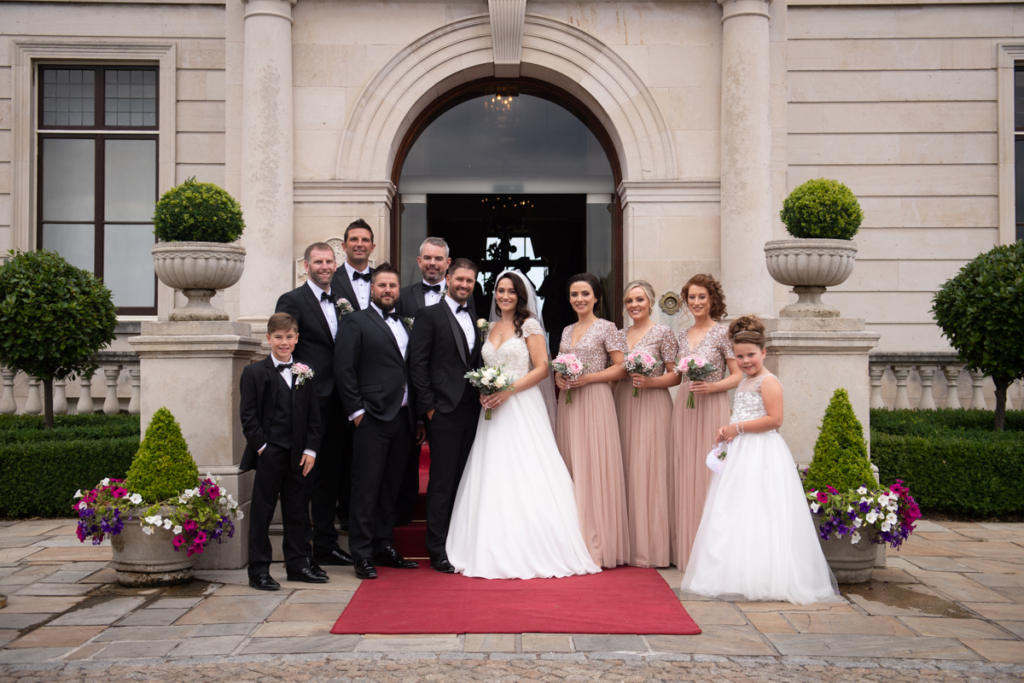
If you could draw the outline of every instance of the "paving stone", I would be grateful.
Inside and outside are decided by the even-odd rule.
[[[5,609],[0,611],[0,629],[24,629],[46,621],[53,617],[52,613],[39,614],[25,613],[8,613]]]
[[[960,619],[937,617],[901,617],[899,620],[923,636],[982,639],[1014,639],[1014,637],[991,623],[976,619]]]
[[[0,664],[16,664],[37,663],[56,658],[72,650],[74,648],[58,647],[52,648],[21,648],[0,650]]]
[[[191,637],[199,627],[193,626],[141,626],[127,627],[117,626],[108,628],[96,638],[96,642],[142,641],[165,640],[179,640]]]
[[[182,609],[186,610],[192,608],[204,599],[204,596],[197,597],[161,598],[146,606],[146,609]]]
[[[176,640],[158,641],[114,642],[94,657],[100,659],[128,659],[158,657],[162,657],[166,655],[180,643]]]
[[[786,618],[799,633],[850,635],[878,635],[913,636],[914,634],[893,617],[883,616],[867,616],[856,614],[805,613],[786,614]]]
[[[14,595],[8,595],[8,605],[3,609],[3,613],[61,613],[70,609],[87,598],[83,597],[49,597]]]
[[[922,569],[929,571],[948,572],[960,573],[967,572],[976,572],[977,570],[970,567],[948,557],[942,557],[924,556],[922,557],[908,557],[907,561]]]
[[[112,568],[107,568],[96,571],[80,581],[80,583],[87,584],[114,584],[117,580],[117,572]]]
[[[205,637],[231,635],[247,635],[258,625],[255,623],[235,623],[233,624],[211,624],[199,626],[194,635],[196,637]]]
[[[169,626],[187,613],[189,609],[147,609],[135,611],[119,622],[119,626]]]
[[[964,606],[970,609],[984,617],[991,620],[1024,620],[1024,606],[1011,602],[993,603],[964,602]]]
[[[236,596],[220,597],[215,596],[207,599],[192,609],[175,623],[186,624],[234,623],[265,620],[277,607],[287,595]]]
[[[637,636],[621,635],[572,635],[575,652],[647,652],[648,649],[642,638]]]
[[[330,633],[336,620],[328,621],[285,621],[269,622],[259,625],[253,634],[254,638],[273,637],[291,637],[325,635]]]
[[[978,659],[977,655],[957,640],[945,638],[906,637],[869,635],[765,634],[782,655],[793,655],[866,658],[877,657],[925,658],[932,659]]]
[[[878,582],[907,583],[918,583],[918,580],[905,570],[887,567],[885,568],[877,568],[872,571],[872,580]]]
[[[981,574],[971,577],[974,581],[990,588],[996,589],[1004,587],[1013,587],[1017,588],[1024,587],[1024,573],[1019,574]]]
[[[1014,543],[993,541],[977,542],[967,541],[963,542],[955,542],[948,544],[963,552],[954,554],[956,556],[961,554],[965,556],[999,559],[1024,556],[1024,548]]]
[[[672,635],[650,635],[645,638],[651,649],[656,652],[719,655],[731,655],[770,656],[776,654],[764,641],[757,631],[751,626],[709,625],[702,628],[702,634],[694,636]]]
[[[0,647],[2,647],[19,636],[20,631],[17,629],[0,629]]]
[[[81,660],[89,658],[106,648],[109,643],[101,642],[103,643],[94,642],[85,644],[64,657],[64,661],[70,661]]]
[[[450,652],[462,650],[462,644],[458,636],[452,635],[444,635],[440,636],[420,636],[372,637],[366,636],[355,647],[356,652],[375,652],[390,653],[413,652]]]
[[[967,639],[962,639],[963,643],[990,661],[994,662],[1024,664],[1024,642],[1016,641],[1011,642],[995,640]]]
[[[92,606],[86,607],[64,614],[50,624],[56,626],[95,625],[107,625],[112,624],[140,606],[146,601],[144,597],[123,597],[106,601]]]
[[[1024,621],[998,621],[997,623],[1004,628],[1010,631],[1019,637],[1024,638]]]
[[[745,625],[747,622],[743,615],[729,602],[695,602],[683,601],[683,606],[692,619],[702,626],[706,624]]]
[[[0,530],[0,536],[33,536],[38,537],[61,528],[63,525],[57,522],[33,523],[29,522],[19,522],[16,526],[10,527],[5,527]]]
[[[794,613],[807,612],[856,613],[849,603],[844,600],[840,602],[818,603],[806,605],[795,605],[785,602],[735,602],[736,607],[746,613],[755,612],[790,612]]]
[[[280,605],[267,619],[267,621],[330,621],[335,622],[340,617],[342,610],[336,603],[314,603],[294,604],[286,603]]]
[[[291,638],[253,638],[242,652],[243,655],[258,654],[283,654],[352,652],[361,640],[359,636],[352,635],[346,636],[327,635],[322,636]]]
[[[41,579],[41,583],[52,583],[71,584],[76,583],[96,573],[92,570],[78,571],[65,571],[61,570]]]
[[[933,572],[917,569],[919,570],[908,570],[923,583],[939,593],[957,601],[966,602],[983,602],[996,603],[1010,601],[998,593],[962,575],[945,572]]]
[[[220,655],[229,655],[241,644],[246,636],[214,636],[216,637],[191,638],[179,644],[168,656],[172,657],[186,657]]]
[[[790,624],[781,614],[750,612],[746,616],[758,631],[762,633],[794,633],[796,632]]]
[[[925,532],[938,533],[947,532],[953,527],[944,522],[939,523],[925,520],[918,520],[915,524],[915,528],[917,532]]]
[[[0,536],[0,549],[19,548],[30,546],[39,542],[40,538],[37,536]]]
[[[0,565],[15,566],[21,561],[32,555],[41,553],[44,549],[36,547],[30,546],[28,547],[0,549]]]
[[[521,641],[522,652],[560,653],[570,653],[572,649],[571,641],[569,635],[543,634],[522,634]]]
[[[15,593],[19,595],[38,596],[76,596],[85,595],[94,589],[95,585],[79,584],[49,584],[37,582],[18,589]]]
[[[514,653],[516,648],[515,645],[515,634],[466,634],[464,644],[463,651],[469,653]]]
[[[103,630],[104,626],[45,626],[29,632],[24,636],[10,643],[6,647],[17,648],[49,648],[76,647],[91,639]]]
[[[78,545],[73,547],[63,547],[45,548],[32,555],[31,559],[35,562],[43,561],[47,562],[60,561],[68,562],[81,560],[88,561],[112,561],[112,550],[110,546]]]
[[[936,541],[962,541],[966,540],[970,537],[953,531],[935,532],[925,532],[915,529],[914,536],[925,540]]]
[[[287,598],[287,603],[298,604],[325,603],[330,603],[342,608],[349,602],[354,594],[352,591],[327,591],[297,590]]]

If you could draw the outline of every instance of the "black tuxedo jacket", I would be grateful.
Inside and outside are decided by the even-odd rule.
[[[338,264],[338,267],[332,280],[331,289],[333,294],[337,297],[342,297],[348,300],[356,311],[361,310],[344,262]],[[374,269],[369,267],[368,272],[372,275]]]
[[[273,420],[277,393],[290,391],[275,366],[271,355],[259,362],[248,365],[243,370],[240,382],[240,415],[243,432],[247,443],[239,469],[244,472],[258,467],[259,451],[268,441],[267,430]],[[291,455],[293,466],[297,466],[305,449],[318,451],[322,434],[320,409],[316,387],[321,373],[313,365],[314,377],[297,386],[294,377],[291,391],[293,420]]]
[[[402,355],[396,338],[380,315],[372,308],[345,315],[339,329],[335,371],[335,383],[340,389],[344,419],[361,409],[383,421],[393,420],[400,411],[405,387],[409,388],[409,426],[412,431],[415,427],[415,403],[406,360]]]
[[[294,350],[294,356],[305,359],[315,371],[317,380],[316,385],[321,404],[326,403],[334,390],[333,366],[335,354],[335,340],[331,336],[329,327],[317,294],[312,291],[309,285],[305,283],[299,287],[280,296],[276,306],[276,312],[286,312],[298,322],[299,339]],[[337,289],[332,282],[332,293],[338,294]]]
[[[403,317],[415,318],[421,309],[426,307],[425,296],[422,286],[422,279],[401,289],[400,296],[396,305],[396,311]],[[474,320],[477,319],[475,303],[473,298],[471,297],[468,303],[469,311]],[[444,283],[441,283],[443,297]]]
[[[444,300],[437,305],[424,307],[416,317],[409,343],[409,369],[417,401],[417,412],[422,415],[435,408],[443,413],[452,412],[458,406],[466,391],[478,393],[464,377],[465,373],[480,366],[481,336],[474,317],[475,344],[472,353],[468,351],[465,335],[449,305]]]

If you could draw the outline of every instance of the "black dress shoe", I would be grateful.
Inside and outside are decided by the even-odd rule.
[[[323,576],[328,576],[327,572],[321,567],[317,563],[310,561],[310,568],[313,572],[315,574]]]
[[[315,558],[315,563],[322,565],[351,566],[354,564],[354,559],[350,554],[340,549],[336,549],[326,554],[317,555]]]
[[[325,573],[318,573],[314,571],[312,563],[307,560],[307,565],[287,569],[287,577],[289,581],[305,582],[310,583],[326,583],[330,580]]]
[[[371,560],[367,559],[363,559],[355,563],[355,573],[358,579],[377,579],[377,572],[375,567]]]
[[[454,568],[449,561],[446,554],[439,554],[441,555],[432,556],[430,560],[432,568],[436,571],[443,573],[453,573],[455,572]]]
[[[378,552],[374,554],[373,559],[374,564],[387,567],[409,569],[416,568],[419,566],[418,562],[404,559],[393,547],[389,547],[384,550]]]
[[[270,591],[275,591],[280,589],[280,584],[275,581],[269,573],[264,572],[256,575],[249,578],[249,585],[257,590]]]

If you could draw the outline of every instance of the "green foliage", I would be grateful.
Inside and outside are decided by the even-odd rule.
[[[130,491],[139,493],[147,503],[156,503],[179,495],[183,490],[195,488],[198,478],[198,469],[189,451],[178,424],[168,409],[164,407],[155,412],[142,441],[128,471],[124,486]]]
[[[45,441],[0,445],[0,516],[9,517],[31,516],[52,517],[75,517],[70,501],[78,489],[89,490],[105,477],[123,478],[139,445],[138,433],[133,436],[89,440]]]
[[[850,240],[856,235],[864,217],[858,201],[850,189],[839,181],[819,178],[810,180],[794,189],[784,201],[780,216],[792,236],[798,238],[821,238]]]
[[[91,273],[74,267],[54,252],[41,250],[21,253],[10,252],[13,258],[0,268],[0,363],[12,369],[23,371],[41,380],[63,379],[72,374],[91,373],[96,369],[92,356],[113,341],[117,318],[110,291]]]
[[[825,412],[811,463],[803,484],[806,490],[824,490],[830,485],[841,493],[865,485],[870,489],[874,486],[874,478],[867,455],[867,449],[861,424],[855,415],[846,390],[837,388]]]
[[[42,416],[10,415],[0,416],[0,445],[5,444],[73,441],[111,438],[134,437],[137,442],[140,431],[139,417],[132,415],[114,415],[92,414],[88,415],[55,415],[55,429],[45,429]]]
[[[979,256],[962,268],[957,275],[945,283],[934,298],[932,313],[943,334],[969,367],[992,377],[996,387],[995,429],[1002,429],[1005,410],[1005,392],[1011,381],[1024,376],[1024,344],[1021,339],[1021,332],[1024,328],[1024,241],[1017,241],[1012,244],[999,246]]]
[[[229,193],[212,183],[197,182],[193,176],[180,185],[168,190],[156,204],[154,219],[154,234],[162,242],[187,241],[199,241],[229,243],[238,239],[245,228],[240,205]]]
[[[959,435],[974,438],[989,438],[994,422],[994,412],[986,410],[958,409],[919,410],[901,410],[873,409],[870,414],[870,430],[895,435],[909,435],[929,437],[941,433],[954,432]],[[1024,410],[1006,412],[1006,431],[1024,431]],[[1020,439],[1024,439],[1023,435],[1016,435]]]

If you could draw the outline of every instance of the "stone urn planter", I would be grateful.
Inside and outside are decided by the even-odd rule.
[[[210,302],[218,290],[226,289],[237,283],[242,275],[246,250],[238,244],[194,241],[159,242],[151,248],[156,274],[160,281],[173,288],[182,290],[188,301],[185,307],[175,308],[169,317],[176,321],[191,321],[228,320],[230,316],[222,309],[213,307]]]
[[[827,561],[838,583],[864,583],[870,581],[877,554],[877,545],[872,543],[873,533],[864,533],[856,544],[851,543],[849,538],[831,538],[826,541],[819,538],[820,545]]]
[[[783,308],[779,315],[784,317],[837,318],[840,314],[839,310],[822,303],[821,296],[828,287],[834,287],[846,281],[854,268],[857,251],[857,245],[848,239],[815,239],[801,238],[770,241],[766,243],[764,248],[768,270],[773,279],[783,285],[791,286],[798,297],[798,301]]]
[[[119,585],[130,587],[147,587],[166,586],[189,582],[193,579],[194,557],[188,557],[184,551],[175,551],[173,544],[173,535],[171,531],[160,529],[149,535],[145,534],[142,527],[137,521],[142,512],[141,508],[135,511],[133,520],[126,522],[122,531],[111,538],[113,564]]]

